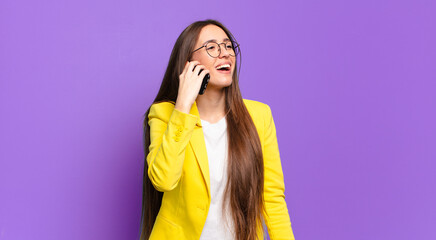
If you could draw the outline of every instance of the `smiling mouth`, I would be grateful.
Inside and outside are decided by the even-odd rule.
[[[231,69],[229,64],[224,64],[219,66],[215,69],[219,72],[222,73],[230,73]]]

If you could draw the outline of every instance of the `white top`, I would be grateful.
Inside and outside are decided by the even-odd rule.
[[[205,141],[209,165],[210,177],[211,202],[207,218],[199,240],[234,240],[230,229],[232,229],[231,224],[231,218],[228,213],[230,210],[228,206],[227,216],[222,216],[222,212],[223,196],[227,181],[227,158],[228,148],[227,129],[226,118],[224,117],[216,123],[210,123],[204,120],[201,120]]]

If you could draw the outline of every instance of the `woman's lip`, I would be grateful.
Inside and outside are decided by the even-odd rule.
[[[231,70],[218,70],[216,71],[222,74],[230,74],[231,72]]]

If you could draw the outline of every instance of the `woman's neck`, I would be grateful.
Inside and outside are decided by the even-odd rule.
[[[225,115],[225,92],[224,88],[219,90],[211,89],[207,89],[203,95],[199,95],[196,100],[197,107],[200,115],[200,118],[211,123],[215,123],[222,119]]]

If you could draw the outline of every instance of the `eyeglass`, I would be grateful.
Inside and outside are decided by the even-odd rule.
[[[238,44],[235,42],[229,41],[225,41],[227,42],[219,43],[219,44],[215,42],[208,42],[199,48],[198,48],[191,53],[193,53],[199,50],[204,47],[206,48],[206,53],[207,51],[208,55],[214,58],[215,58],[219,57],[221,53],[221,49],[220,45],[224,45],[224,47],[229,54],[229,55],[234,57],[235,56],[239,54],[239,44]]]

